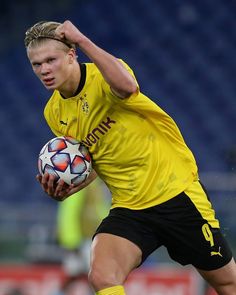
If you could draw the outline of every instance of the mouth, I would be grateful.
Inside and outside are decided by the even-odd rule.
[[[45,78],[47,79],[43,79],[43,82],[45,86],[52,86],[54,83],[55,79],[53,78]]]

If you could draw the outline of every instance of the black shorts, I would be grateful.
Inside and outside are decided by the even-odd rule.
[[[102,222],[98,228],[94,236],[99,233],[108,233],[123,237],[131,241],[141,249],[142,253],[142,262],[154,251],[161,246],[165,246],[171,258],[183,265],[191,264],[197,268],[203,270],[212,270],[217,269],[227,264],[232,258],[232,253],[219,228],[219,224],[215,217],[213,209],[205,191],[199,182],[195,182],[189,189],[175,197],[159,205],[150,208],[139,210],[132,210],[125,208],[117,208],[111,209],[109,214]]]

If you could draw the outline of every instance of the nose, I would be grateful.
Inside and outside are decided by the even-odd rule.
[[[45,75],[49,73],[50,71],[50,66],[46,63],[42,63],[41,66],[41,75]]]

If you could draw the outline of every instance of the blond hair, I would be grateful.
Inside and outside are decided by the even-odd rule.
[[[58,26],[62,24],[61,23],[52,21],[40,21],[31,27],[26,31],[25,36],[24,43],[26,48],[36,46],[40,44],[46,39],[51,39],[56,40],[63,43],[70,48],[76,48],[75,44],[69,42],[68,40],[64,39],[60,39],[60,38],[56,36],[55,31]]]

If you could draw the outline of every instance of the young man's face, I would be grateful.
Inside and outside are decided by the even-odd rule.
[[[72,49],[65,50],[64,44],[60,44],[60,42],[55,40],[47,40],[41,44],[28,49],[27,50],[27,54],[31,64],[34,72],[48,90],[52,90],[56,89],[60,90],[66,82],[70,75],[73,62],[75,55]]]

